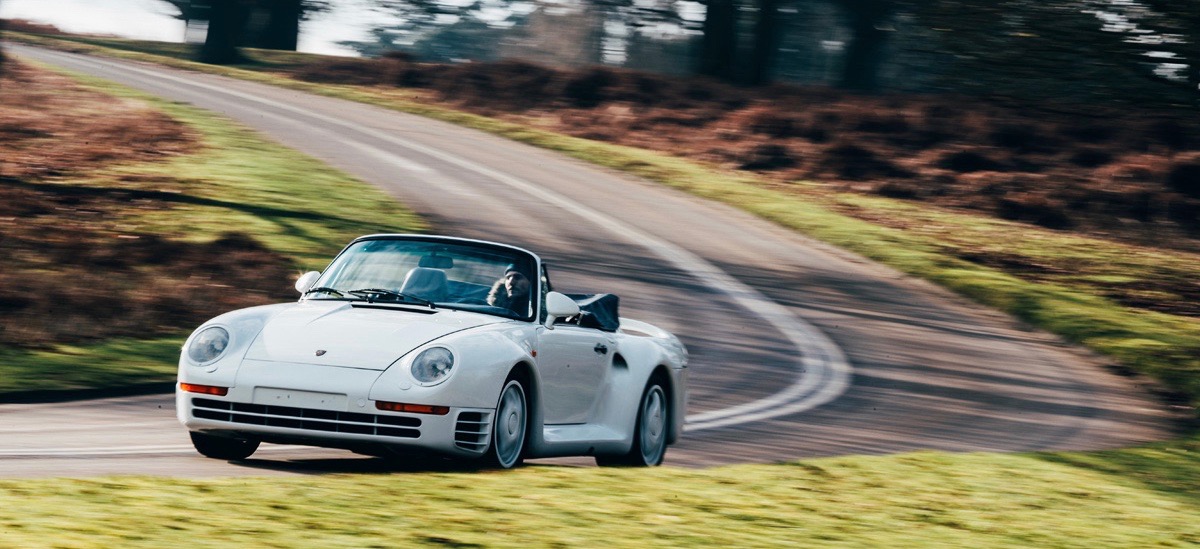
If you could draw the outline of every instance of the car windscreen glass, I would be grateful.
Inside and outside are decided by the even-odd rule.
[[[430,304],[438,308],[460,309],[525,319],[532,317],[531,298],[537,291],[536,280],[526,274],[535,272],[535,260],[531,255],[510,248],[473,243],[400,239],[367,239],[354,243],[338,256],[314,286],[336,290],[310,294],[309,299],[364,299],[383,302]]]

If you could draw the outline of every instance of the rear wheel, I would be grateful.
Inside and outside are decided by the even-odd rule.
[[[493,424],[492,441],[486,456],[491,465],[505,469],[515,467],[523,461],[528,419],[528,402],[525,390],[519,379],[511,378],[505,383],[498,402],[496,415]]]
[[[225,460],[242,460],[247,458],[255,452],[259,446],[259,441],[216,436],[197,432],[189,432],[191,440],[196,450],[201,454],[209,458]]]
[[[608,456],[599,455],[595,458],[598,466],[656,466],[661,464],[665,456],[667,437],[667,430],[670,424],[670,408],[660,379],[652,379],[644,391],[639,407],[632,447],[626,455]]]

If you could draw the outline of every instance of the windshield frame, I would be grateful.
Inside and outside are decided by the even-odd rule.
[[[317,288],[328,286],[334,271],[333,267],[343,260],[343,256],[357,249],[363,242],[378,241],[405,241],[447,245],[464,249],[476,248],[496,254],[511,254],[521,259],[520,263],[528,265],[532,273],[544,273],[544,266],[539,256],[527,250],[514,246],[487,241],[454,237],[404,234],[375,234],[356,238],[348,244],[330,261],[312,287]],[[531,314],[525,315],[504,309],[511,314],[503,314],[495,306],[486,309],[445,301],[439,301],[431,308],[464,311],[529,322],[533,322],[542,316],[544,299],[543,276],[528,276],[530,283]],[[335,297],[329,294],[306,294],[301,297],[299,301],[334,301],[369,302],[375,305],[384,304],[428,308],[426,304],[413,301],[373,301],[364,297],[346,295]],[[345,294],[354,288],[337,289]]]

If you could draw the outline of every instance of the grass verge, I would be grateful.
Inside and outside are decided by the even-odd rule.
[[[81,346],[59,345],[47,350],[0,350],[0,385],[4,393],[43,392],[70,390],[117,388],[155,383],[166,383],[173,379],[183,340],[187,334],[157,339],[128,339],[112,340],[96,345]]]
[[[251,130],[201,110],[160,100],[114,84],[80,75],[70,75],[89,88],[123,99],[146,102],[200,134],[202,143],[199,152],[166,161],[119,165],[53,183],[67,187],[131,190],[142,184],[150,191],[161,186],[173,187],[170,209],[126,208],[114,222],[128,231],[188,242],[210,242],[234,227],[251,235],[263,246],[288,258],[296,272],[323,268],[331,256],[355,236],[379,232],[411,232],[423,230],[424,224],[411,212],[380,191],[297,152],[264,140]],[[98,389],[173,380],[180,345],[187,334],[181,333],[168,337],[156,336],[149,340],[125,339],[84,346],[59,345],[49,349],[30,351],[7,349],[0,351],[0,393],[55,390]],[[280,287],[287,287],[290,281],[280,280]]]
[[[1170,449],[1150,448],[1088,454],[958,454],[918,453],[886,457],[845,457],[769,466],[732,466],[706,470],[531,467],[503,473],[430,472],[417,474],[307,476],[300,478],[190,480],[130,477],[83,480],[0,480],[0,545],[18,547],[149,547],[184,543],[192,547],[221,547],[233,542],[245,547],[398,547],[421,546],[488,547],[644,547],[648,542],[660,547],[898,546],[965,547],[1184,547],[1200,543],[1200,504],[1196,446]]]

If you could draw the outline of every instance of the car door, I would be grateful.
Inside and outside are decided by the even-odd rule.
[[[537,352],[538,367],[542,378],[542,400],[545,424],[577,424],[589,422],[599,399],[607,385],[614,343],[608,334],[599,330],[566,324],[555,325],[553,330],[541,328]]]

